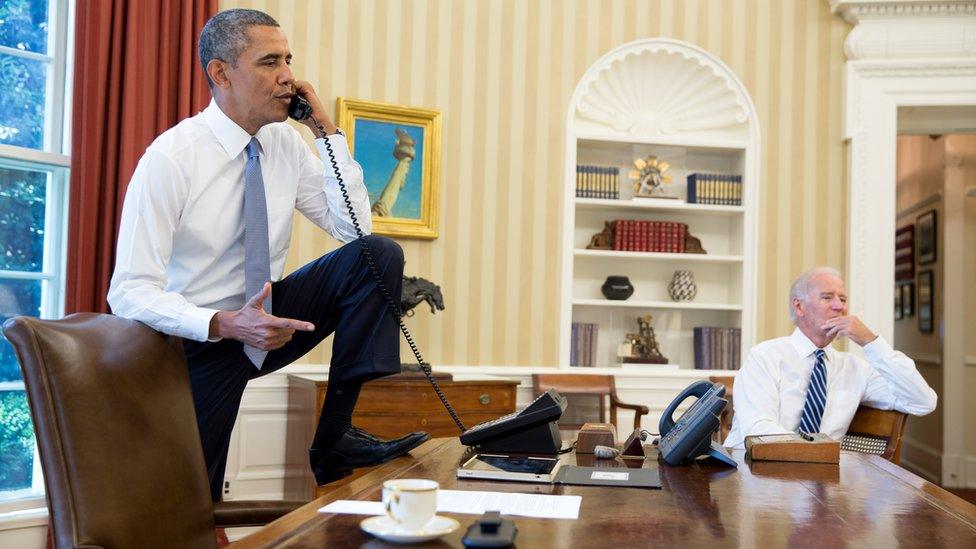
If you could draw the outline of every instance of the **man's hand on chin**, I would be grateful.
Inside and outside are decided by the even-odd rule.
[[[295,331],[314,331],[314,325],[308,322],[292,319],[276,317],[263,311],[263,303],[271,295],[271,283],[265,283],[262,291],[255,295],[239,311],[220,311],[212,317],[210,325],[210,336],[239,340],[248,345],[266,351],[278,349],[291,340]]]
[[[838,337],[845,336],[858,345],[863,346],[875,340],[878,336],[874,333],[857,317],[852,315],[829,318],[821,327],[830,341]]]

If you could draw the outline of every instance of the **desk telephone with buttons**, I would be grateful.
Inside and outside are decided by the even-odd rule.
[[[566,406],[565,400],[552,390],[542,395],[522,411],[479,424],[468,430],[444,394],[402,320],[398,304],[385,286],[377,269],[369,246],[353,208],[335,156],[323,125],[312,117],[313,109],[307,100],[297,93],[292,98],[287,114],[295,120],[302,121],[310,118],[322,135],[329,162],[336,178],[340,192],[372,276],[390,311],[398,325],[427,379],[461,433],[461,443],[468,445],[478,445],[484,451],[534,453],[558,453],[561,442],[556,423]]]
[[[661,437],[658,447],[662,459],[669,465],[678,465],[706,455],[712,457],[736,468],[738,466],[726,448],[711,440],[712,435],[720,426],[720,416],[728,402],[722,397],[726,394],[724,385],[702,380],[694,383],[686,388],[671,402],[662,415],[659,425]],[[675,423],[673,416],[676,408],[691,396],[699,397]]]

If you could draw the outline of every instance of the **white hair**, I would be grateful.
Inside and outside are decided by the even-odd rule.
[[[797,321],[793,303],[796,298],[803,301],[808,297],[810,281],[815,277],[819,275],[825,274],[841,278],[839,271],[833,268],[821,266],[813,268],[803,273],[793,281],[790,292],[789,301],[789,313],[791,321],[795,326]]]

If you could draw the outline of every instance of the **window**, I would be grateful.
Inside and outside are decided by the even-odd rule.
[[[69,155],[66,123],[70,118],[66,104],[72,0],[3,0],[0,4],[0,322],[18,314],[54,318],[63,316],[63,296]],[[0,335],[0,502],[6,502],[0,510],[11,510],[10,501],[37,498],[43,495],[43,485],[34,440],[34,434],[19,366],[10,344]]]

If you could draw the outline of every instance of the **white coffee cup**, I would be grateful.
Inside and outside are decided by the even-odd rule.
[[[437,494],[439,485],[436,481],[424,479],[394,479],[383,482],[382,499],[388,517],[396,523],[398,528],[407,531],[418,531],[433,518],[437,509]]]

